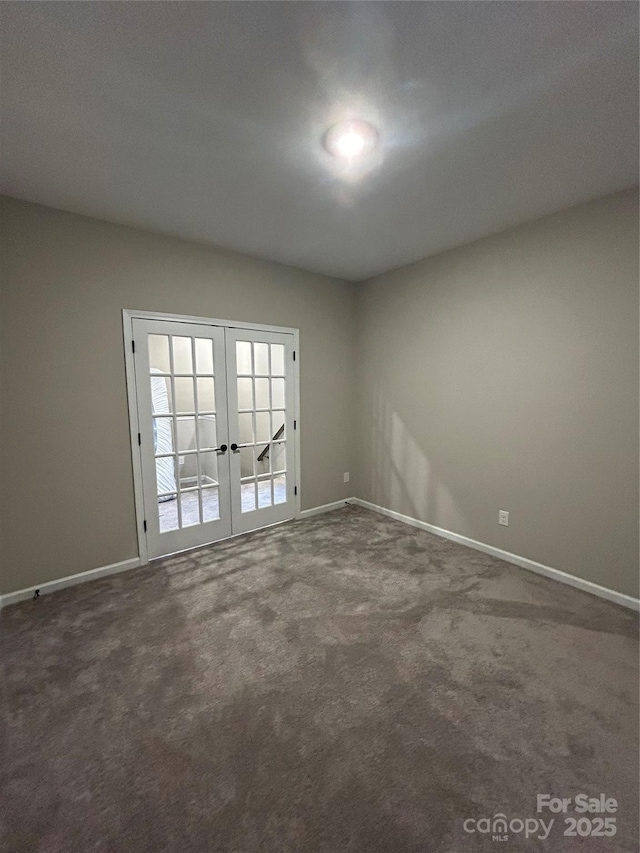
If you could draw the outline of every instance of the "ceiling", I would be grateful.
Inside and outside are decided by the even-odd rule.
[[[2,163],[0,192],[82,214],[213,244],[349,280],[360,280],[558,209],[638,182],[638,5],[633,2],[310,2],[114,3],[3,2],[2,7]],[[381,137],[377,152],[356,168],[347,169],[322,149],[321,136],[334,121],[355,116],[375,124]]]

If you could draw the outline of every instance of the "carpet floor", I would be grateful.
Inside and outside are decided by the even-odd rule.
[[[341,510],[266,530],[7,608],[0,617],[2,753],[0,768],[0,849],[16,853],[223,853],[455,853],[480,850],[638,851],[638,624],[630,611],[372,512],[349,506]],[[615,837],[565,836],[567,814],[536,813],[537,793],[572,798],[581,793],[617,798]],[[508,844],[495,844],[482,819],[501,813],[510,821]],[[555,818],[547,838],[526,837],[518,821]]]

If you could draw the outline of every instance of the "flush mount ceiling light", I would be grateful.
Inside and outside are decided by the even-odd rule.
[[[378,133],[373,126],[362,120],[354,119],[342,121],[329,128],[324,137],[324,147],[332,155],[343,160],[352,160],[368,154],[376,147],[378,140]]]

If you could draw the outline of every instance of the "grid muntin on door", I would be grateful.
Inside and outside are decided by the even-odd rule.
[[[220,503],[217,446],[215,382],[213,340],[195,335],[150,333],[148,337],[149,378],[152,388],[152,415],[154,431],[154,449],[160,533],[166,533],[220,519]],[[155,405],[159,395],[153,391],[159,380],[166,384],[166,404],[160,412]],[[173,488],[168,480],[173,469]]]
[[[239,449],[240,461],[241,513],[247,513],[286,503],[288,499],[288,487],[287,460],[286,393],[285,348],[284,344],[239,339],[235,342]]]

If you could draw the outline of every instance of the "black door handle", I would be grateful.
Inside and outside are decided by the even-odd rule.
[[[231,446],[231,451],[236,452],[237,452],[238,448],[238,446],[236,443],[232,443]]]
[[[227,450],[227,446],[226,444],[222,444],[219,448],[216,449],[216,452],[225,453]]]

